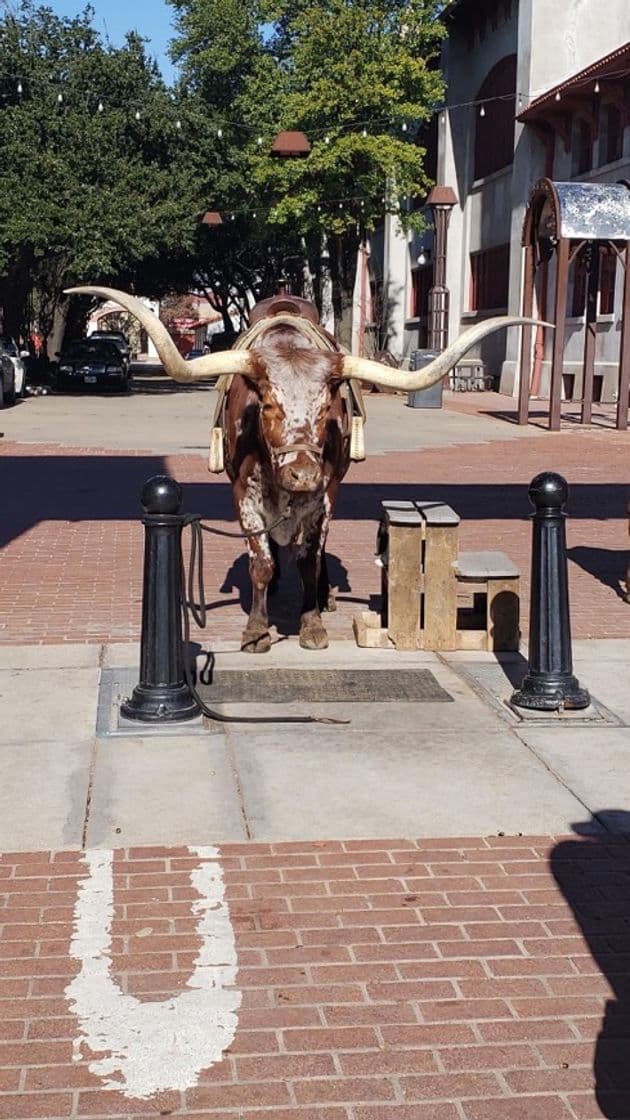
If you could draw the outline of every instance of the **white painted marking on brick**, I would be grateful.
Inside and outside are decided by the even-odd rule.
[[[81,963],[81,970],[64,991],[82,1028],[73,1048],[75,1060],[81,1060],[81,1043],[85,1043],[94,1052],[106,1052],[106,1056],[89,1062],[90,1071],[104,1079],[106,1089],[118,1090],[130,1098],[147,1099],[159,1091],[185,1089],[197,1084],[200,1072],[221,1060],[223,1052],[234,1041],[242,995],[235,985],[237,966],[234,934],[225,897],[223,877],[217,849],[208,847],[189,848],[190,853],[199,857],[199,866],[191,872],[191,882],[200,897],[191,904],[191,912],[200,916],[196,929],[201,939],[200,951],[184,992],[164,1001],[142,1001],[124,993],[111,977],[111,926],[114,914],[112,851],[92,850],[83,856],[90,872],[80,883],[75,909],[74,933],[69,955]]]

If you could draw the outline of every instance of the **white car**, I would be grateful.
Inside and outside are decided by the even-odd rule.
[[[0,338],[0,351],[10,358],[14,368],[15,395],[21,397],[26,396],[26,367],[24,362],[24,358],[29,356],[27,351],[20,352],[14,340],[6,336]]]

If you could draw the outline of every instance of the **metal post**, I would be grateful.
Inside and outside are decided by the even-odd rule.
[[[562,511],[568,497],[568,485],[563,477],[552,472],[544,472],[533,478],[528,491],[530,500],[535,509],[533,520],[529,652],[529,670],[520,689],[513,694],[511,703],[519,707],[540,710],[581,709],[590,705],[589,693],[580,686],[572,671],[572,663],[565,525],[566,514]]]
[[[187,720],[199,715],[200,709],[185,680],[180,596],[181,592],[181,536],[183,521],[181,513],[182,489],[176,481],[164,476],[155,476],[148,480],[142,490],[141,500],[144,511],[145,541],[140,669],[140,680],[131,697],[121,704],[121,715],[128,719],[154,723]]]

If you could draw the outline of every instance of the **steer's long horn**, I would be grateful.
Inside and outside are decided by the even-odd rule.
[[[225,374],[249,372],[250,364],[249,352],[242,350],[231,350],[214,354],[204,355],[190,361],[185,361],[177,349],[170,335],[158,317],[136,297],[116,289],[91,285],[74,287],[66,290],[66,294],[83,294],[99,296],[117,303],[132,314],[140,322],[154,343],[165,371],[175,381],[188,383]]]
[[[419,371],[405,371],[387,366],[379,362],[350,355],[346,355],[343,360],[343,377],[350,379],[359,379],[378,385],[406,391],[413,391],[429,388],[443,377],[452,369],[471,346],[496,330],[511,326],[532,324],[553,327],[553,324],[523,317],[513,316],[501,316],[485,320],[469,328],[429,364]]]

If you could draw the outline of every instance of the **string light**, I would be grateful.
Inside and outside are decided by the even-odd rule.
[[[217,130],[217,136],[220,140],[222,138],[223,134],[223,132],[221,128],[219,127]]]
[[[140,121],[141,117],[141,114],[139,110],[136,110],[135,115],[134,113],[135,119],[136,121]]]
[[[364,127],[362,131],[362,134],[363,138],[366,138],[368,134],[367,131],[368,130]]]
[[[561,96],[559,90],[555,95],[555,101],[558,102],[561,100]]]
[[[57,96],[57,102],[60,106],[63,102],[63,95],[60,91]]]
[[[263,143],[263,138],[262,136],[258,136],[257,141],[257,145],[260,147],[262,147]]]
[[[102,113],[104,110],[104,106],[102,101],[99,101],[98,106],[98,110],[97,108],[98,113]]]
[[[182,129],[182,123],[179,117],[176,121],[176,122],[175,126],[178,131]]]
[[[600,91],[599,81],[597,80],[595,81],[594,92],[597,95]]]
[[[23,93],[23,86],[21,81],[18,81],[17,88],[17,92],[20,97]]]
[[[479,116],[483,118],[486,114],[484,105],[482,104],[479,112]]]
[[[325,143],[328,144],[330,144],[330,138],[327,134],[325,138]]]
[[[406,122],[403,122],[401,128],[402,126],[402,131],[405,132],[407,131],[408,127]]]

